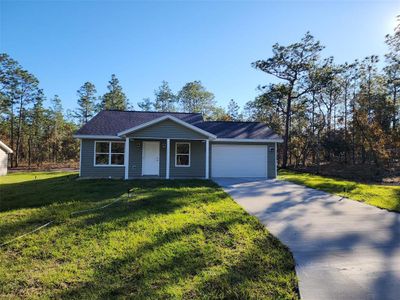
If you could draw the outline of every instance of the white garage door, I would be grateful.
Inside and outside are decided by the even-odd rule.
[[[211,177],[266,177],[267,163],[267,145],[220,145],[212,145],[211,162]]]

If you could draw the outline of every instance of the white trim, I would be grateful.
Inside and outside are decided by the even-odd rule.
[[[79,162],[79,177],[81,177],[82,161],[82,140],[80,140],[80,147]]]
[[[123,141],[124,140],[120,137],[113,135],[73,135],[74,138],[81,139],[106,139],[119,140]]]
[[[168,138],[166,142],[166,179],[169,179],[170,177],[170,139]]]
[[[268,155],[269,149],[269,145],[266,145],[266,172],[265,172],[267,180],[269,178],[268,169],[268,159],[269,153]]]
[[[206,140],[206,150],[205,157],[206,161],[205,168],[205,179],[209,179],[209,140]]]
[[[125,147],[124,152],[125,150],[124,156],[125,174],[125,180],[127,180],[129,176],[129,145],[130,141],[129,138],[126,138],[125,143]]]
[[[248,139],[228,138],[215,138],[211,141],[216,142],[250,142],[248,143],[257,142],[283,143],[283,139]],[[123,141],[123,138],[119,137],[120,136],[104,135],[73,135],[74,138],[81,139],[105,139],[118,140]],[[197,139],[183,138],[173,137],[169,137],[170,139],[177,140],[206,140],[201,138]],[[140,137],[140,139],[164,139],[166,138],[160,137]],[[119,135],[121,134],[120,132]]]
[[[190,167],[191,165],[191,143],[189,142],[176,142],[175,145],[175,167]],[[187,165],[177,165],[177,155],[188,155],[189,159],[189,164]],[[187,154],[177,154],[177,148],[178,144],[188,144],[189,146],[189,153]]]
[[[160,153],[160,148],[161,144],[160,141],[143,141],[142,144],[142,158],[141,175],[144,176],[160,176],[160,160],[161,156]],[[159,159],[158,163],[157,174],[145,174],[143,173],[144,167],[144,161],[145,143],[158,143],[158,151]]]
[[[114,143],[125,143],[125,141],[94,141],[94,157],[93,166],[96,167],[124,167],[125,165],[125,153],[112,153],[111,150],[111,144]],[[98,143],[107,143],[109,144],[109,148],[108,153],[99,152],[99,154],[108,154],[109,158],[108,159],[108,164],[96,164],[96,153],[97,155],[96,148],[96,144]],[[124,154],[124,163],[120,165],[112,164],[111,163],[111,155],[114,154]]]
[[[215,142],[236,142],[240,143],[244,142],[255,143],[263,142],[268,143],[266,142],[273,143],[282,143],[283,141],[283,139],[247,139],[229,138],[218,138],[212,141]]]
[[[278,163],[277,159],[278,161],[277,154],[277,143],[275,143],[275,179],[277,176],[277,161]]]
[[[189,138],[171,137],[135,137],[136,140],[157,140],[162,141],[167,139],[174,140],[191,141],[204,141],[208,138],[201,138],[197,139]]]
[[[10,148],[5,144],[1,141],[0,142],[0,148],[3,148],[7,154],[9,154],[13,153],[13,150]]]
[[[118,136],[122,136],[147,127],[155,124],[168,119],[173,121],[196,132],[200,133],[204,135],[212,138],[216,138],[216,136],[208,132],[190,124],[177,118],[170,115],[166,115],[161,117],[145,123],[139,125],[126,130],[122,131],[118,133]]]

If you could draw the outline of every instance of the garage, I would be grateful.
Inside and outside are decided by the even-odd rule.
[[[267,177],[267,145],[243,145],[237,144],[233,145],[229,144],[213,144],[211,151],[211,177]]]

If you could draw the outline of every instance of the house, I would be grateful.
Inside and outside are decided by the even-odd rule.
[[[12,149],[10,148],[5,144],[1,141],[0,142],[0,176],[5,175],[7,174],[8,162],[8,155],[12,153],[13,153]]]
[[[276,155],[277,143],[281,143],[282,139],[263,123],[255,122],[238,122],[204,121],[202,115],[197,113],[157,112],[129,111],[109,111],[100,112],[75,133],[74,137],[80,140],[80,177],[87,178],[121,178],[128,179],[148,177],[153,178],[197,178],[224,177],[250,177],[275,178],[277,173],[277,162]]]

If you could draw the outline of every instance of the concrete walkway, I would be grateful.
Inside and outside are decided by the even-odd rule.
[[[302,299],[400,299],[400,214],[386,211],[364,204],[291,183],[277,180],[225,179],[215,179],[246,211],[259,218],[269,231],[277,237],[290,248],[296,261],[296,271],[298,275],[300,292]]]

